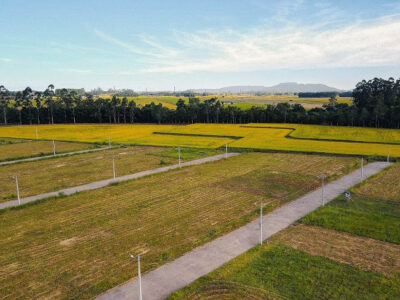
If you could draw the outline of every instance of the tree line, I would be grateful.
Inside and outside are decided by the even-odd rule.
[[[223,105],[216,97],[202,101],[196,97],[190,97],[188,101],[179,99],[175,110],[164,107],[160,104],[153,103],[142,106],[137,106],[134,100],[114,95],[109,99],[97,97],[90,93],[81,94],[74,90],[61,89],[55,90],[54,85],[49,85],[45,91],[34,91],[28,87],[22,91],[10,92],[1,84],[0,89],[0,108],[3,124],[45,124],[68,123],[171,123],[184,124],[200,122],[209,123],[266,123],[270,122],[354,126],[400,128],[400,80],[375,78],[368,81],[364,80],[358,83],[352,93],[353,99],[353,105],[337,103],[337,95],[332,95],[328,104],[307,110],[300,104],[280,103],[276,105],[257,106],[244,110],[234,105]]]

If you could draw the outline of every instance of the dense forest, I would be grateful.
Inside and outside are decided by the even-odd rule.
[[[10,92],[4,86],[0,85],[0,102],[1,120],[4,125],[11,124],[45,124],[68,123],[177,123],[181,124],[198,122],[213,123],[238,123],[261,122],[319,124],[334,125],[400,128],[400,80],[375,78],[371,80],[359,82],[353,91],[353,105],[337,104],[337,95],[332,95],[328,104],[320,108],[315,108],[308,110],[299,104],[280,103],[276,105],[255,106],[250,109],[243,110],[233,105],[224,105],[216,98],[203,101],[195,97],[190,97],[188,101],[178,99],[176,110],[169,109],[159,104],[150,103],[142,107],[137,106],[133,98],[121,97],[114,94],[111,99],[104,99],[89,93],[82,93],[78,90],[60,89],[56,91],[53,85],[49,85],[45,91],[34,91],[28,87],[22,91]]]

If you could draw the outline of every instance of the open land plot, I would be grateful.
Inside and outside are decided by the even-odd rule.
[[[49,155],[53,154],[53,141],[25,141],[27,142],[22,142],[7,144],[0,145],[0,161],[7,161],[20,159],[30,157],[35,157],[40,156]],[[80,143],[62,142],[58,141],[55,142],[56,148],[56,152],[59,153],[71,152],[89,149],[97,147],[92,144]]]
[[[192,249],[255,218],[258,210],[254,202],[264,200],[266,212],[319,186],[318,174],[324,173],[328,176],[345,172],[355,164],[355,158],[292,154],[274,154],[248,153],[225,160],[194,167],[185,168],[108,187],[63,198],[46,201],[25,207],[2,211],[0,215],[0,246],[2,250],[0,265],[3,271],[0,275],[0,296],[5,299],[46,297],[51,298],[89,298],[131,278],[137,267],[127,253],[142,254],[143,270],[147,271],[175,258]]]
[[[113,176],[112,160],[115,160],[116,177],[135,173],[146,170],[158,168],[167,165],[178,163],[178,154],[177,150],[173,148],[143,147],[126,147],[76,155],[10,165],[0,166],[0,202],[3,202],[16,199],[16,192],[14,176],[18,176],[20,196],[25,197],[59,190],[100,180],[114,177]],[[181,148],[181,161],[186,161],[218,154],[222,151],[203,149],[193,149]]]
[[[399,199],[400,173],[400,163],[396,164],[365,182],[359,187],[352,189],[352,200],[350,201],[340,197],[331,202],[326,206],[319,209],[305,217],[302,220],[305,224],[316,225],[340,231],[343,231],[362,236],[369,237],[379,240],[400,244],[400,203]]]
[[[396,144],[400,136],[400,130],[389,130],[362,128],[323,126],[319,126],[313,131],[313,125],[308,125],[314,133],[310,137],[300,138],[289,138],[293,131],[292,126],[299,126],[300,130],[305,125],[285,124],[251,124],[243,125],[221,124],[164,125],[44,125],[39,127],[40,136],[49,139],[53,138],[63,140],[98,143],[107,143],[109,135],[113,143],[161,146],[174,146],[208,148],[218,148],[228,144],[230,149],[252,149],[272,151],[308,152],[334,154],[378,156],[385,157],[389,154],[393,157],[400,157],[400,144]],[[19,138],[30,138],[35,137],[33,127],[28,126],[0,127],[0,136]],[[333,141],[339,137],[341,140]]]
[[[314,255],[277,243],[269,244],[255,247],[244,254],[232,260],[215,271],[199,279],[185,288],[174,293],[169,299],[247,299],[393,299],[397,299],[400,295],[400,277],[388,277],[382,274],[363,270],[348,264],[344,264],[318,255]]]

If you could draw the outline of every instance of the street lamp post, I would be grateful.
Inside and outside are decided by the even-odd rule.
[[[142,300],[142,292],[141,275],[141,270],[140,259],[140,255],[137,255],[138,272],[139,291],[139,300]],[[135,256],[131,254],[130,253],[130,256],[133,260],[135,257]]]
[[[18,201],[18,204],[21,205],[21,203],[19,189],[18,176],[15,176],[16,188],[17,197]]]

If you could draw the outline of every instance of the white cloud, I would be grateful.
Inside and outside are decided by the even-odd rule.
[[[135,40],[137,44],[133,45],[111,36],[95,28],[94,33],[104,41],[119,47],[133,54],[136,62],[140,58],[146,67],[134,72],[161,73],[165,72],[184,73],[203,71],[216,72],[239,72],[278,69],[292,69],[334,67],[350,67],[391,66],[400,64],[400,21],[397,15],[363,22],[359,21],[354,24],[325,28],[326,23],[323,19],[308,26],[288,24],[279,29],[271,29],[265,25],[245,31],[240,31],[229,29],[219,31],[205,30],[192,33],[181,31],[174,31],[170,38],[171,43],[166,43],[149,36],[141,35]],[[337,16],[341,14],[330,6],[325,4],[320,4],[321,14]],[[303,1],[296,1],[295,5],[282,8],[282,15],[286,15],[291,9],[295,9]],[[335,19],[328,19],[329,24]]]
[[[4,57],[2,57],[1,59],[0,57],[0,61],[3,62],[8,63],[14,61],[12,59]]]
[[[300,27],[296,29],[290,28],[274,31],[264,28],[259,28],[246,32],[241,32],[226,30],[218,32],[212,31],[204,31],[193,34],[181,33],[178,42],[184,48],[179,56],[172,59],[161,59],[153,62],[145,71],[150,72],[184,72],[207,71],[221,72],[232,71],[248,71],[272,69],[289,69],[323,67],[346,67],[396,65],[400,64],[400,21],[395,19],[384,19],[377,22],[368,24],[360,23],[339,28],[320,31],[314,28]],[[198,53],[202,53],[200,59]]]

